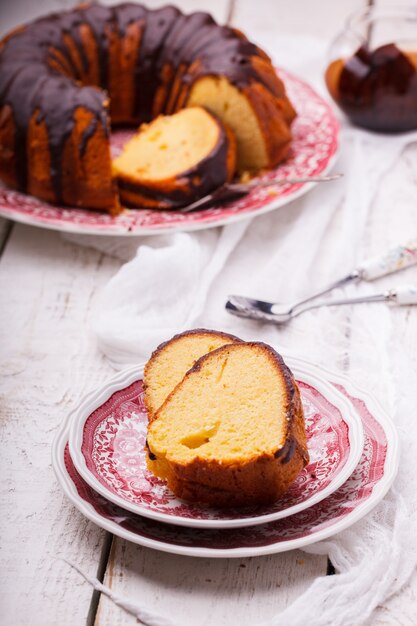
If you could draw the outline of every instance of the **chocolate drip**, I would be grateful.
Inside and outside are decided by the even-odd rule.
[[[93,119],[83,136],[92,137],[92,126],[96,125],[99,120],[105,129],[107,125],[106,114],[104,105],[105,95],[101,92],[92,87],[85,87],[74,91],[72,81],[62,77],[53,77],[45,83],[38,98],[33,104],[34,108],[41,111],[38,121],[44,121],[48,130],[48,140],[51,157],[51,177],[54,191],[60,202],[62,198],[61,178],[62,166],[62,156],[65,145],[74,128],[74,111],[79,107],[85,108],[93,114]]]
[[[83,107],[92,113],[95,120],[100,120],[104,128],[108,127],[104,105],[104,94],[93,87],[84,87],[80,89],[74,89],[73,81],[66,77],[51,72],[48,67],[41,64],[32,65],[21,68],[14,76],[7,90],[7,94],[4,98],[3,103],[12,105],[16,131],[15,142],[18,185],[21,190],[27,190],[27,135],[32,116],[37,112],[36,123],[46,123],[51,160],[51,176],[53,188],[59,202],[61,198],[61,163],[64,146],[74,127],[74,112],[77,107]],[[19,106],[15,106],[16,102],[20,102]]]
[[[227,76],[231,83],[238,87],[244,87],[254,80],[263,83],[266,87],[267,84],[253,66],[250,61],[251,57],[256,55],[256,46],[246,40],[236,39],[232,30],[228,28],[222,28],[223,34],[219,41],[213,40],[205,46],[203,51],[197,48],[195,56],[201,53],[201,63],[199,69],[192,74],[187,74],[184,78],[185,81],[193,82],[197,77],[208,74],[215,75],[222,75]]]
[[[151,451],[149,447],[148,441],[146,438],[145,447],[146,451],[147,449],[148,456],[151,461],[155,461],[157,459],[156,455],[152,452]]]
[[[93,118],[89,125],[84,131],[81,140],[79,148],[79,152],[81,157],[83,157],[85,153],[88,144],[88,140],[93,136],[97,128],[97,118]]]
[[[97,4],[93,4],[82,11],[83,20],[87,23],[91,30],[95,39],[97,46],[99,66],[99,85],[104,89],[108,89],[109,79],[108,73],[109,61],[109,43],[107,33],[114,29],[114,14],[112,8],[108,8]]]
[[[35,66],[35,71],[33,66],[18,67],[20,71],[15,72],[11,81],[7,84],[6,89],[9,95],[9,99],[4,99],[4,104],[10,104],[13,108],[13,112],[15,127],[16,172],[19,189],[26,190],[27,172],[26,142],[27,132],[29,122],[33,112],[31,102],[45,82],[46,78],[42,65]],[[2,92],[2,86],[0,83],[0,97]],[[13,105],[17,102],[21,104],[17,107]],[[3,73],[1,78],[6,78]]]
[[[47,128],[51,163],[50,168],[52,186],[58,202],[62,201],[62,155],[67,140],[74,128],[74,112],[80,106],[91,112],[93,119],[84,133],[81,150],[85,150],[88,139],[93,135],[99,121],[106,130],[108,125],[105,104],[105,94],[93,87],[79,87],[75,85],[73,79],[62,75],[48,65],[48,60],[53,54],[54,49],[59,50],[74,72],[74,78],[78,79],[79,75],[69,51],[63,42],[63,32],[69,32],[81,51],[83,49],[81,41],[77,36],[82,19],[79,11],[41,18],[7,41],[0,55],[0,106],[8,104],[12,107],[15,126],[16,175],[19,189],[27,191],[27,134],[33,115],[37,113],[35,120],[39,124],[44,122]]]
[[[124,37],[130,24],[135,23],[143,23],[148,11],[142,5],[131,3],[124,3],[113,7],[115,21],[120,37]]]
[[[296,449],[296,443],[294,439],[290,439],[292,440],[286,442],[284,446],[274,454],[274,458],[282,458],[281,463],[284,464],[288,463],[293,457]]]
[[[182,53],[183,48],[186,44],[197,32],[201,34],[201,28],[208,24],[214,25],[214,21],[209,14],[201,12],[197,12],[190,15],[179,15],[173,27],[164,42],[164,45],[157,60],[157,64],[158,68],[162,68],[165,63],[169,63],[176,69],[180,62],[187,62]]]
[[[175,7],[167,6],[162,9],[148,12],[146,19],[143,33],[141,43],[140,53],[135,75],[135,99],[134,114],[142,121],[150,121],[152,114],[152,106],[155,94],[161,79],[160,75],[155,64],[156,59],[160,53],[166,37],[173,26],[180,13]]]
[[[214,21],[209,14],[202,12],[197,12],[190,15],[180,15],[177,20],[166,39],[164,45],[158,58],[156,64],[158,75],[160,75],[167,64],[171,69],[171,76],[166,89],[166,96],[164,101],[161,106],[161,112],[168,113],[167,107],[172,88],[177,77],[177,71],[180,66],[188,63],[187,59],[183,51],[184,47],[193,36],[197,33],[201,33],[203,28],[209,24],[213,25]]]
[[[81,60],[84,72],[87,72],[89,68],[89,64],[88,59],[81,36],[80,28],[83,23],[83,20],[81,14],[77,12],[71,12],[62,14],[59,25],[64,33],[65,33],[70,37],[74,44]],[[72,67],[74,71],[73,77],[82,78],[77,76],[78,72],[70,54]]]

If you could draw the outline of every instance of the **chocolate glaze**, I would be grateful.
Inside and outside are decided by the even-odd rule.
[[[81,148],[82,152],[88,140],[93,134],[99,121],[106,131],[108,124],[105,103],[105,93],[89,86],[80,87],[75,84],[74,80],[55,71],[48,66],[49,48],[55,48],[61,52],[73,70],[75,79],[80,79],[68,50],[63,43],[63,32],[68,32],[78,47],[82,44],[76,34],[82,21],[80,12],[74,12],[70,14],[54,15],[38,20],[8,40],[0,54],[0,106],[11,105],[16,129],[15,136],[16,168],[18,188],[25,191],[27,187],[27,134],[32,116],[36,113],[36,123],[45,123],[48,133],[48,139],[51,162],[51,181],[58,202],[62,200],[61,167],[63,151],[67,140],[74,128],[74,111],[79,107],[83,107],[92,113],[92,120],[85,132]]]
[[[174,24],[176,19],[180,16],[179,10],[170,6],[161,9],[148,12],[145,22],[144,31],[142,35],[140,53],[135,74],[135,101],[134,114],[142,121],[149,121],[152,117],[152,107],[153,101],[157,88],[160,83],[160,77],[155,66],[155,62],[162,48],[165,38]]]
[[[149,447],[148,441],[146,438],[145,445],[145,449],[147,450],[148,456],[151,461],[153,461],[157,459],[156,455],[151,451]]]
[[[114,13],[111,8],[102,6],[98,4],[93,4],[82,11],[83,17],[93,33],[97,46],[98,51],[99,71],[99,84],[101,88],[108,89],[109,43],[107,35],[107,30],[111,31],[114,30]]]
[[[208,25],[213,26],[215,23],[213,19],[208,13],[200,12],[196,12],[189,15],[180,14],[177,18],[169,33],[165,39],[164,44],[156,64],[159,70],[162,69],[165,63],[171,63],[176,69],[180,62],[185,62],[190,61],[183,54],[184,47],[191,38],[197,33],[202,34],[203,27]]]
[[[290,439],[292,440],[287,440],[283,447],[276,451],[274,455],[275,458],[281,458],[281,463],[284,464],[288,463],[294,455],[296,448],[296,444],[294,439]]]
[[[83,155],[99,124],[107,131],[109,125],[105,103],[107,94],[96,87],[106,89],[109,81],[109,35],[116,33],[123,38],[130,23],[139,23],[142,30],[135,71],[135,116],[138,123],[151,119],[154,96],[162,81],[162,71],[167,62],[173,66],[172,84],[179,67],[184,74],[182,80],[190,85],[202,75],[225,75],[234,84],[242,88],[253,80],[266,84],[251,64],[250,59],[252,55],[263,56],[244,36],[230,28],[218,26],[208,14],[199,12],[186,16],[171,5],[154,11],[129,2],[111,7],[94,4],[38,19],[6,40],[0,52],[0,106],[11,105],[15,126],[16,175],[19,189],[27,190],[27,136],[30,123],[36,111],[36,123],[44,122],[47,128],[51,162],[51,179],[57,202],[62,201],[62,156],[66,143],[74,128],[74,112],[80,106],[92,114],[91,122],[83,134],[79,153]],[[88,56],[82,34],[82,25],[88,25],[97,44],[99,71],[99,84],[95,86],[80,85],[82,77],[70,49],[66,46],[64,34],[72,41],[81,61],[83,73],[88,73]],[[210,191],[214,185],[214,172],[204,173],[204,189]],[[65,69],[56,51],[62,55],[71,71],[72,77],[64,75]],[[62,74],[49,64],[53,62],[64,69]]]

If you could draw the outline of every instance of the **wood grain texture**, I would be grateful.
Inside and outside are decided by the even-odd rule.
[[[144,548],[116,539],[110,557],[105,583],[114,590],[164,617],[174,620],[177,625],[186,626],[226,626],[232,623],[247,626],[268,618],[281,610],[311,584],[319,573],[326,575],[325,557],[316,557],[297,551],[264,557],[233,559],[196,558],[172,555]],[[133,626],[136,622],[135,618],[122,611],[106,598],[101,598],[95,626]]]
[[[51,444],[58,425],[86,392],[104,381],[110,369],[97,353],[88,328],[88,309],[95,290],[105,283],[118,267],[118,263],[90,250],[64,243],[57,233],[16,225],[0,263],[0,343],[1,349],[0,380],[2,453],[0,462],[1,484],[1,527],[2,549],[0,554],[1,588],[1,623],[5,626],[43,626],[84,624],[90,608],[91,588],[59,558],[64,556],[76,562],[87,572],[95,575],[99,562],[105,533],[84,518],[66,500],[51,469]]]

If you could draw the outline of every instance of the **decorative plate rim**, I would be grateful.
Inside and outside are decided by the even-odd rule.
[[[94,224],[60,221],[55,218],[23,213],[10,206],[3,206],[0,200],[0,216],[28,225],[67,233],[91,235],[118,236],[145,236],[196,231],[234,223],[265,214],[289,204],[313,189],[318,183],[313,182],[294,185],[296,189],[274,199],[273,197],[263,205],[234,213],[215,215],[194,221],[184,222],[172,225],[163,223],[155,224],[151,226],[132,225],[129,221],[110,224]],[[310,91],[321,105],[325,107],[328,118],[334,130],[332,151],[327,158],[312,174],[327,174],[333,167],[338,157],[340,149],[340,125],[330,102],[320,94],[305,80],[293,73],[277,67],[276,71],[284,77]],[[14,190],[9,191],[19,199],[19,194],[29,201],[39,202],[39,200],[30,196]],[[63,207],[64,210],[77,210],[76,207]],[[199,215],[200,212],[196,212],[192,215]],[[200,218],[204,217],[203,210]],[[129,209],[125,214],[129,216]]]
[[[362,421],[351,402],[321,376],[318,367],[305,363],[300,367],[297,363],[292,368],[296,379],[307,383],[320,392],[328,402],[337,407],[348,430],[349,451],[344,465],[327,486],[299,503],[275,512],[254,516],[217,519],[197,519],[153,510],[143,505],[130,502],[113,492],[100,482],[88,467],[82,451],[84,428],[85,423],[92,413],[101,406],[116,392],[122,390],[143,377],[143,366],[136,366],[117,374],[83,401],[75,412],[71,423],[69,439],[69,449],[72,460],[78,472],[88,485],[105,498],[117,505],[138,515],[173,525],[207,529],[232,528],[254,526],[285,518],[300,512],[316,504],[338,489],[352,474],[362,455],[364,440]]]
[[[370,495],[343,518],[315,533],[265,546],[250,548],[242,548],[220,549],[184,546],[168,543],[158,539],[150,539],[123,528],[116,523],[101,516],[78,493],[72,480],[69,476],[64,463],[64,452],[68,439],[68,432],[75,411],[69,414],[59,427],[52,445],[52,465],[58,481],[67,497],[82,514],[100,527],[121,538],[142,546],[173,554],[198,557],[221,558],[239,558],[274,554],[304,547],[325,539],[344,530],[361,519],[379,503],[389,490],[397,473],[399,461],[399,438],[393,422],[381,405],[374,397],[343,374],[332,372],[322,367],[332,385],[341,385],[352,397],[363,401],[374,419],[383,430],[386,437],[387,445],[383,475],[375,485]],[[306,362],[305,360],[283,355],[289,364],[297,362]]]

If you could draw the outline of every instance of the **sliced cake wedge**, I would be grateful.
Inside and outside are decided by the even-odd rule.
[[[255,342],[236,342],[221,347],[200,358],[162,404],[148,428],[148,467],[156,475],[166,481],[168,486],[178,497],[205,505],[220,507],[271,503],[283,495],[308,462],[304,419],[299,390],[292,374],[281,357],[268,345]]]
[[[126,145],[121,155],[113,161],[113,171],[118,184],[122,204],[129,206],[172,209],[184,206],[204,196],[232,179],[235,171],[236,157],[236,143],[233,133],[213,115],[201,107],[190,107],[168,116],[160,116],[150,123],[142,125],[138,132]]]

